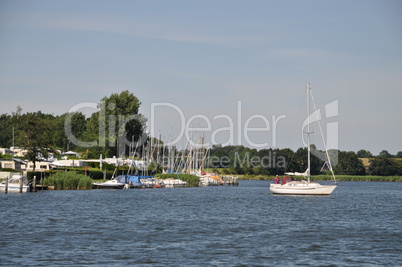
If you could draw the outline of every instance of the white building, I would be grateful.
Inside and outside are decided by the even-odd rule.
[[[16,159],[0,159],[0,169],[10,169],[19,170],[23,169],[22,165],[26,164],[20,159],[14,158]]]
[[[7,155],[13,155],[13,151],[7,148],[0,148],[0,154]]]
[[[87,165],[84,161],[80,160],[56,160],[54,161],[49,164],[53,167],[74,167],[87,166]]]
[[[36,161],[35,164],[35,171],[43,171],[50,170],[51,168],[51,162],[45,161]],[[32,161],[30,161],[27,163],[26,170],[29,171],[33,171],[34,165]]]

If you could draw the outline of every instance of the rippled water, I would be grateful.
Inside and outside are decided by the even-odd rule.
[[[0,265],[140,265],[151,264],[155,266],[204,265],[251,265],[281,266],[298,265],[321,266],[396,266],[402,264],[402,183],[352,182],[342,182],[331,196],[282,196],[269,194],[269,181],[240,181],[239,187],[219,187],[131,190],[48,191],[20,194],[0,194],[1,207],[0,212]]]

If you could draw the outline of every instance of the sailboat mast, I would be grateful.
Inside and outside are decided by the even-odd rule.
[[[202,142],[201,157],[201,163],[200,167],[201,173],[202,175],[204,168],[204,157],[205,159],[204,154],[204,134],[203,134],[202,138]]]
[[[310,84],[308,81],[307,86],[307,114],[308,118],[307,131],[307,135],[308,161],[307,177],[307,181],[310,182],[310,167],[311,163],[310,156],[311,153],[310,148],[310,89]]]

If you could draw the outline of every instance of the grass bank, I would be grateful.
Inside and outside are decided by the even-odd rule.
[[[336,179],[338,180],[345,181],[363,181],[384,182],[402,182],[402,176],[373,176],[369,175],[363,176],[340,175],[336,175]],[[312,177],[312,179],[317,180],[333,180],[332,176],[328,175],[317,175]]]

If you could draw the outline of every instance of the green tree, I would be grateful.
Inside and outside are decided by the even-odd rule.
[[[387,157],[388,158],[392,158],[392,155],[386,150],[382,150],[379,154],[379,156]]]
[[[145,129],[145,118],[139,114],[139,108],[141,104],[138,98],[128,91],[127,90],[117,94],[113,94],[108,97],[104,97],[101,101],[101,115],[105,113],[105,122],[107,138],[106,139],[108,145],[114,155],[121,154],[125,154],[126,147],[132,140],[137,141],[139,140]]]
[[[14,146],[12,145],[18,146],[18,142],[12,143],[16,140],[15,139],[13,140],[14,136],[18,136],[19,126],[21,116],[22,108],[19,106],[17,106],[16,110],[14,113],[13,111],[11,116],[7,114],[2,114],[0,117],[0,147],[9,147]],[[14,131],[14,135],[13,137],[13,133]]]
[[[18,139],[20,144],[27,150],[26,158],[33,162],[33,169],[35,171],[36,163],[39,159],[48,157],[48,152],[52,151],[51,146],[50,137],[49,139],[50,131],[49,122],[44,114],[40,112],[34,113],[27,113],[22,116],[20,126]]]
[[[11,115],[3,114],[0,116],[0,147],[10,147],[12,146],[13,130],[13,123]]]
[[[60,116],[55,117],[51,123],[52,127],[52,142],[54,146],[62,150],[66,151],[70,150],[74,150],[78,147],[74,143],[69,140],[66,133],[66,126],[71,128],[71,134],[73,134],[75,138],[79,140],[83,140],[83,136],[86,131],[86,127],[87,121],[85,115],[80,112],[74,113],[66,113]]]
[[[290,170],[288,171],[295,172],[299,172],[304,173],[307,169],[308,162],[307,157],[307,148],[299,148],[296,152],[294,156],[294,160],[295,162],[293,166],[294,166],[294,170]],[[319,174],[322,166],[324,162],[318,158],[313,154],[311,154],[310,166],[311,170],[310,171],[311,175],[315,175]]]
[[[357,152],[357,156],[360,158],[372,158],[373,156],[371,152],[367,150],[362,149]]]
[[[343,175],[365,175],[365,171],[363,163],[359,158],[357,154],[353,152],[340,151],[338,154],[338,164],[334,167],[334,171],[336,174]]]
[[[369,175],[389,176],[398,175],[402,174],[401,169],[398,163],[393,159],[383,156],[379,156],[370,160],[370,164],[368,169]]]
[[[96,142],[97,145],[89,149],[88,155],[90,155],[99,157],[99,153],[108,156],[125,156],[129,150],[127,148],[133,139],[137,142],[141,140],[143,142],[147,142],[147,136],[144,134],[146,126],[145,127],[146,120],[144,116],[138,113],[141,103],[136,96],[126,90],[118,94],[113,94],[108,97],[104,97],[98,106],[100,111],[92,114],[90,118],[87,120],[86,129],[83,137],[86,142]]]

